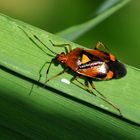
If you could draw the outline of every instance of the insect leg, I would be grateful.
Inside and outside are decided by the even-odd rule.
[[[50,49],[45,43],[40,40],[38,36],[34,35],[33,35],[35,39],[36,39],[45,47],[51,52],[56,55],[58,55],[58,54]],[[42,49],[41,48],[41,50],[42,50]]]
[[[95,49],[100,50],[103,48],[107,51],[105,52],[109,52],[109,49],[108,48],[104,46],[104,44],[99,41],[96,43]]]
[[[66,47],[64,48],[68,47],[68,52],[71,52],[72,50],[72,49],[71,45],[67,43],[63,44],[55,44],[50,40],[49,40],[54,47]]]
[[[29,92],[29,97],[31,94],[35,84],[32,84],[31,88]]]
[[[51,44],[55,47],[65,47],[67,49],[68,46],[68,53],[72,51],[72,49],[71,45],[67,43],[63,44],[55,44],[50,40],[49,40]],[[35,35],[33,35],[34,37],[35,38],[43,45],[50,51],[54,54],[57,55],[59,55],[57,53],[53,51],[47,46]]]
[[[95,49],[99,49],[103,47],[104,48],[103,42],[102,44],[99,40],[96,44]]]
[[[18,26],[17,27],[21,30],[22,30],[24,34],[28,37],[30,41],[34,43],[44,54],[49,55],[48,53],[43,50],[44,49],[40,47],[28,34],[22,27]],[[48,49],[48,47],[42,42],[41,41],[37,36],[33,35],[36,39],[40,42]],[[50,49],[49,48],[49,50],[50,50]],[[54,53],[54,52],[53,51],[53,53]]]
[[[47,76],[49,72],[50,68],[52,64],[55,59],[54,57],[49,64],[49,65],[46,72],[46,82],[47,80]]]
[[[120,116],[123,116],[120,109],[110,101],[106,98],[98,97],[100,98],[109,104],[115,109],[119,112]]]
[[[122,115],[122,114],[119,108],[110,101],[100,92],[96,89],[91,79],[89,77],[88,80],[91,86],[96,92],[102,96],[103,97],[98,96],[98,97],[106,102],[111,105],[114,109],[118,110],[118,111],[121,117]]]
[[[88,81],[93,89],[100,95],[105,98],[107,98],[99,91],[98,91],[93,83],[93,82],[91,78],[88,78]]]
[[[39,71],[39,78],[37,82],[39,82],[41,78],[42,77],[41,72],[45,66],[48,62],[47,60],[43,65]],[[35,85],[34,83],[33,83],[29,93],[30,96]]]
[[[84,84],[77,79],[81,76],[77,75],[79,76],[75,76],[72,80],[73,82],[75,80],[84,87],[87,91],[95,96],[97,95],[93,93],[94,92],[90,90],[89,87]]]
[[[57,77],[57,76],[61,76],[59,75],[63,74],[69,70],[69,68],[67,68],[57,74],[47,79],[46,80],[44,84],[45,84],[49,81]]]

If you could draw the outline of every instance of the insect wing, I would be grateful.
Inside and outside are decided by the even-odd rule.
[[[102,51],[96,50],[97,49],[93,50],[91,49],[87,49],[85,50],[84,50],[86,55],[89,56],[92,61],[97,60],[101,61],[99,60],[104,61],[106,62],[110,60],[109,54]]]
[[[80,66],[79,67],[79,68],[76,72],[82,75],[93,78],[100,78],[98,79],[106,77],[108,70],[108,65],[107,67],[106,63],[99,61],[95,62],[88,63]]]

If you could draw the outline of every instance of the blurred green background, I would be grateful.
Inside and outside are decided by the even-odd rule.
[[[96,12],[101,5],[106,1],[104,0],[58,0],[4,0],[0,0],[0,12],[7,15],[12,17],[23,21],[43,29],[47,31],[52,33],[56,33],[71,26],[82,23],[92,18],[96,15]],[[77,40],[74,41],[79,44],[90,48],[94,47],[96,42],[99,41],[103,42],[110,50],[114,54],[123,62],[136,67],[140,68],[140,59],[139,55],[140,51],[140,16],[139,18],[140,10],[139,6],[140,4],[140,0],[133,0],[120,10],[91,30],[85,34]],[[118,0],[116,0],[109,0],[113,2]]]

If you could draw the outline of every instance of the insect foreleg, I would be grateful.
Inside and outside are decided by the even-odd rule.
[[[36,81],[39,82],[42,76],[41,73],[46,64],[50,62],[46,61],[43,65],[39,71],[39,79]],[[35,85],[34,83],[33,83],[29,93],[30,96]]]
[[[47,76],[49,72],[50,68],[52,64],[55,59],[55,58],[50,61],[52,62],[50,62],[46,72],[46,82],[47,80]]]
[[[72,51],[72,49],[71,45],[67,43],[63,44],[55,44],[50,40],[49,40],[54,47],[65,47],[67,49],[68,46],[68,53]]]

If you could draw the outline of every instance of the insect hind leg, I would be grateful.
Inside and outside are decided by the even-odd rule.
[[[81,85],[85,88],[84,89],[95,96],[96,96],[95,92],[94,94],[93,91],[91,91],[87,85],[78,80],[78,78],[80,78],[79,74],[78,76],[77,74],[71,81],[73,82],[75,80]]]
[[[113,103],[106,98],[108,97],[106,97],[100,92],[96,89],[93,83],[91,78],[88,78],[88,81],[93,89],[101,96],[97,96],[104,101],[109,104],[115,109],[119,112],[120,116],[122,116],[121,110]]]
[[[104,52],[109,52],[109,50],[102,42],[98,41],[96,44],[95,48],[94,49],[99,50],[106,51]]]

